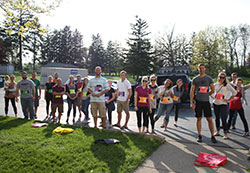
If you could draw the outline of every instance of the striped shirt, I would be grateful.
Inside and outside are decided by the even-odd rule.
[[[110,88],[109,87],[107,80],[103,77],[98,78],[94,77],[95,78],[90,79],[88,84],[88,88],[92,90],[91,91],[95,94],[98,94]],[[105,102],[105,99],[104,94],[99,97],[92,97],[94,96],[90,95],[90,102]]]

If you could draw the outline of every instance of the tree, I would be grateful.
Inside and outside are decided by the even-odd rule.
[[[48,32],[46,36],[43,37],[42,42],[43,42],[41,48],[41,64],[45,64],[53,62],[59,63],[63,63],[72,64],[81,67],[83,67],[84,61],[84,57],[86,57],[86,49],[84,49],[83,44],[83,38],[81,34],[77,29],[73,32],[70,28],[69,26],[65,26],[63,29],[59,30],[55,30],[51,32]]]
[[[225,66],[224,65],[228,62],[225,60],[224,49],[224,41],[222,37],[221,36],[221,31],[219,30],[214,30],[211,28],[207,28],[203,31],[200,31],[193,39],[194,44],[192,60],[191,61],[191,65],[194,70],[196,70],[199,63],[203,63],[206,64],[207,72],[208,74],[212,76],[216,76],[217,75],[219,70],[224,70]]]
[[[93,71],[96,66],[101,66],[103,71],[107,70],[105,68],[104,62],[105,64],[105,51],[104,49],[102,40],[100,35],[98,34],[96,35],[92,35],[92,42],[89,48],[88,56],[89,66],[89,71]]]
[[[188,65],[190,60],[192,56],[192,48],[193,48],[191,40],[186,38],[185,35],[180,35],[174,36],[174,26],[172,30],[170,33],[167,32],[160,36],[156,39],[155,50],[155,55],[157,58],[157,63],[159,67],[159,68],[165,66],[169,66],[173,67],[173,71],[175,71],[175,67],[178,66]]]
[[[246,52],[248,51],[248,47],[250,40],[250,26],[246,24],[242,25],[239,25],[239,29],[240,41],[242,48],[242,55],[241,64],[244,68],[246,65],[247,57],[249,53],[250,52]]]
[[[137,76],[150,74],[154,71],[154,67],[152,47],[149,39],[148,36],[151,32],[147,32],[148,26],[147,22],[137,16],[136,15],[136,20],[135,24],[131,24],[131,28],[132,32],[130,37],[127,42],[129,48],[126,53],[125,60],[125,66],[127,71],[132,74]]]
[[[122,54],[122,53],[121,49],[117,43],[110,41],[109,40],[107,47],[105,51],[105,60],[106,72],[110,74],[108,75],[111,75],[111,73],[115,73],[119,71],[120,69],[120,65],[118,64],[122,63],[120,61]]]
[[[23,40],[26,36],[24,34],[30,32],[31,29],[36,30],[40,32],[45,32],[45,30],[39,25],[37,25],[38,19],[38,15],[44,13],[48,13],[52,10],[54,9],[60,4],[61,0],[55,0],[51,1],[45,0],[38,1],[32,0],[1,0],[0,3],[0,8],[4,12],[5,16],[5,22],[7,27],[4,27],[6,33],[18,37],[19,47],[19,52],[20,70],[22,70]]]

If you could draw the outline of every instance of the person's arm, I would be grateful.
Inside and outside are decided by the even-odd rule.
[[[243,87],[244,91],[250,88],[250,84],[246,85]]]
[[[151,89],[148,95],[149,107],[149,112],[152,113],[151,100],[151,94],[152,96]]]
[[[106,102],[108,104],[113,101],[114,101],[116,96],[115,92],[112,93],[112,98]]]
[[[39,90],[39,94],[38,98],[40,101],[41,97],[41,85],[38,86]]]
[[[76,87],[76,91],[75,89],[76,95],[77,96],[73,97],[73,101],[74,100],[78,97],[79,92],[77,88],[77,85]]]
[[[20,88],[17,86],[16,89],[16,93],[15,98],[16,96],[16,102],[18,102],[18,97]]]
[[[131,98],[132,94],[132,89],[130,89],[132,88],[128,89],[129,94],[126,100],[127,103],[130,98]]]
[[[214,84],[212,82],[210,85],[210,89],[209,96],[213,96],[212,95],[214,92]]]
[[[96,94],[89,88],[88,87],[88,92],[94,97],[96,97]]]
[[[10,89],[7,91],[14,92],[16,91],[16,84],[14,82],[14,86],[13,89]]]
[[[134,98],[134,102],[135,110],[137,111],[138,110],[137,103],[138,93],[139,92],[135,91]]]
[[[33,93],[32,99],[34,102],[35,98],[35,86],[32,86],[32,95]]]
[[[232,100],[237,93],[237,91],[233,88],[231,84],[228,84],[227,86],[229,90],[229,92],[230,90],[232,94],[230,98],[228,99],[223,99],[227,102],[228,102]]]
[[[194,98],[195,85],[192,84],[190,91],[190,107],[194,110],[195,109]]]
[[[100,93],[96,94],[97,97],[99,97],[104,94],[108,92],[110,89],[107,89],[103,91]]]
[[[119,96],[119,89],[117,87],[116,94],[117,99]]]

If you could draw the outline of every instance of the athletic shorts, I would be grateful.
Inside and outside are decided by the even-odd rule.
[[[120,113],[124,110],[126,114],[127,113],[129,112],[129,103],[125,101],[117,101],[117,112]]]
[[[203,116],[202,115],[203,113],[205,117],[212,117],[211,105],[209,101],[205,102],[201,101],[196,101],[195,112],[195,117],[199,118]]]
[[[60,103],[52,103],[52,114],[56,113],[57,108],[58,110],[59,113],[63,113],[63,102],[62,104]]]
[[[99,110],[99,116],[102,118],[105,118],[106,116],[106,109],[105,102],[92,102],[90,103],[91,105],[91,113],[93,117],[97,117],[98,116],[97,112],[98,113]]]

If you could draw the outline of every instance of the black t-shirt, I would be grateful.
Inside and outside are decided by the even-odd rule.
[[[52,91],[53,93],[52,89],[54,85],[55,86],[56,83],[52,82],[50,83],[46,83],[45,85],[47,89],[46,93],[45,94],[46,98],[51,98],[52,99],[53,98]]]
[[[109,88],[111,89],[106,93],[105,94],[105,101],[107,101],[111,99],[112,98],[112,94],[116,92],[115,91],[113,88]],[[113,101],[111,102],[108,104],[113,103]]]

